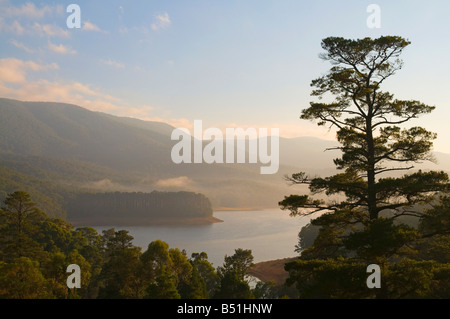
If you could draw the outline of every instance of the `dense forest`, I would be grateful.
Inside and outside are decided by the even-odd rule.
[[[149,224],[158,221],[173,221],[197,218],[203,218],[212,217],[213,212],[210,201],[204,195],[190,192],[160,192],[154,191],[150,193],[127,193],[117,192],[111,193],[79,194],[69,201],[67,207],[68,220],[75,224],[85,223],[91,225],[138,225]]]
[[[132,244],[133,238],[126,230],[107,229],[100,234],[91,227],[76,227],[61,219],[49,217],[39,209],[26,192],[17,191],[8,195],[0,212],[0,298],[37,299],[60,299],[73,298],[92,299],[96,298],[109,299],[135,299],[148,298],[155,299],[258,298],[294,297],[296,293],[283,286],[277,286],[272,282],[258,282],[252,285],[248,272],[253,263],[252,250],[237,248],[233,256],[224,256],[224,265],[214,268],[205,252],[193,253],[189,258],[185,251],[178,248],[170,248],[167,243],[157,240],[150,243],[145,251]],[[67,279],[70,274],[65,271],[71,263],[80,266],[81,284],[80,288],[68,288]]]

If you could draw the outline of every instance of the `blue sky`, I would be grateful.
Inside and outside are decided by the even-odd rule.
[[[375,37],[383,35],[399,35],[413,42],[403,54],[404,68],[388,81],[384,88],[400,99],[416,99],[437,107],[435,111],[410,124],[422,125],[438,134],[434,150],[450,153],[450,131],[448,127],[450,115],[450,40],[450,2],[444,0],[418,1],[365,1],[357,0],[335,1],[266,0],[188,1],[136,1],[14,1],[0,0],[0,96],[28,100],[54,101],[74,103],[89,109],[117,115],[167,122],[175,126],[191,128],[195,119],[202,119],[204,127],[248,127],[279,128],[282,136],[315,136],[332,140],[335,134],[298,118],[302,109],[310,105],[310,81],[325,73],[331,65],[318,59],[321,39],[330,36],[340,36],[350,38]],[[68,29],[66,8],[72,2],[81,7],[81,29]],[[381,28],[368,29],[366,8],[371,2],[381,7]]]

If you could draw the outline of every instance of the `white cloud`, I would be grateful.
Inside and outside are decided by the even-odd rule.
[[[11,5],[9,1],[0,1],[0,32],[12,33],[18,35],[32,35],[37,33],[40,35],[57,36],[68,37],[69,35],[68,31],[56,26],[48,25],[42,25],[35,21],[45,18],[45,17],[55,15],[60,16],[64,14],[63,6],[59,4],[54,6],[45,5],[39,8],[32,2],[25,3],[18,7]]]
[[[60,27],[56,25],[52,25],[48,24],[42,25],[36,22],[31,29],[40,35],[40,36],[59,37],[67,38],[70,37],[70,32],[67,30]]]
[[[54,8],[46,5],[41,8],[37,8],[34,3],[28,2],[19,7],[10,6],[2,9],[3,13],[2,15],[9,17],[23,17],[35,19],[42,19],[46,15],[51,14],[54,10],[57,12],[59,11],[58,6]]]
[[[6,21],[0,16],[0,32],[10,33],[21,36],[24,35],[37,35],[41,37],[46,36],[50,37],[54,37],[69,38],[70,34],[69,30],[61,28],[60,26],[48,24],[41,24],[36,22],[32,25],[28,24],[22,25],[19,21],[15,20],[11,22],[10,21]]]
[[[152,116],[150,115],[146,116],[143,114],[138,115],[140,116],[132,116],[134,117],[143,120],[148,121],[161,122],[166,123],[174,127],[179,128],[193,129],[193,124],[190,120],[183,118],[172,118],[166,117]]]
[[[100,62],[105,65],[115,67],[113,68],[117,68],[121,69],[126,67],[125,66],[124,64],[110,59],[106,60],[101,59]]]
[[[144,119],[150,116],[151,114],[155,109],[153,106],[147,105],[142,105],[138,107],[131,107],[127,108],[127,115],[125,116],[139,119]]]
[[[76,54],[76,51],[72,49],[69,47],[62,45],[64,44],[57,45],[50,42],[49,41],[48,47],[51,51],[56,53],[63,54]]]
[[[47,71],[56,70],[60,67],[56,63],[46,64],[40,64],[33,61],[25,61],[14,58],[0,59],[0,96],[15,99],[30,101],[49,101],[75,104],[93,111],[105,112],[119,116],[133,117],[144,120],[164,122],[177,127],[181,127],[192,128],[192,124],[186,119],[170,119],[154,116],[155,111],[155,107],[148,105],[131,106],[124,100],[102,92],[97,88],[78,82],[54,82],[41,78],[37,80],[30,80],[32,75]]]
[[[156,187],[165,188],[184,188],[190,186],[192,186],[193,182],[192,180],[185,176],[180,176],[180,177],[165,179],[158,180],[155,184]]]
[[[105,31],[101,30],[98,26],[88,21],[84,22],[82,30],[86,31],[101,32],[105,33]]]
[[[12,33],[18,35],[23,35],[25,31],[25,28],[16,20],[10,23],[5,22],[5,21],[1,16],[0,18],[0,32]]]
[[[29,48],[25,45],[24,44],[19,42],[15,40],[11,40],[10,43],[14,45],[14,46],[27,52],[28,53],[33,53],[36,51],[34,50]]]
[[[170,17],[169,17],[168,13],[164,13],[164,14],[157,15],[154,20],[154,22],[151,26],[152,30],[157,30],[167,28],[171,23]]]
[[[24,26],[23,28],[19,22],[15,20],[12,24],[11,27],[11,31],[14,33],[19,34],[17,35],[22,35],[24,32]]]
[[[101,111],[125,115],[128,108],[125,102],[120,99],[101,92],[99,90],[79,82],[62,83],[49,81],[45,79],[41,79],[34,81],[29,80],[31,72],[39,72],[53,70],[60,68],[56,63],[46,64],[39,64],[33,61],[25,61],[14,58],[0,59],[0,96],[29,101],[47,101],[71,103],[81,106],[94,111]]]
[[[26,75],[29,70],[34,71],[39,71],[54,70],[60,68],[56,63],[48,64],[39,64],[32,61],[25,61],[14,58],[6,58],[4,59],[0,59],[0,82],[19,83],[26,83]]]
[[[23,81],[19,87],[15,86],[11,86],[0,80],[0,96],[29,101],[48,101],[55,102],[70,103],[81,106],[93,111],[97,111],[113,113],[122,112],[126,111],[126,107],[121,105],[122,101],[106,94],[103,94],[97,90],[93,89],[88,86],[78,82],[66,83],[62,83],[54,82],[42,79],[35,81]]]
[[[54,10],[57,15],[65,15],[66,13],[65,8],[61,5],[56,5],[56,7],[53,7]]]

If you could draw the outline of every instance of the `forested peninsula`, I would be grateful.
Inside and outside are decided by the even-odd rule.
[[[67,204],[67,218],[73,225],[89,225],[93,226],[106,225],[126,226],[164,224],[207,224],[221,221],[213,216],[213,210],[210,202],[208,198],[202,194],[190,192],[164,192],[154,191],[150,193],[135,192],[131,193],[118,192],[102,193],[85,193],[75,195]]]

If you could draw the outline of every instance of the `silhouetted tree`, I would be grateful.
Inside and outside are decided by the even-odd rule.
[[[423,284],[434,275],[429,264],[416,262],[410,259],[414,255],[418,241],[425,235],[411,226],[398,222],[400,217],[409,215],[422,219],[433,220],[423,205],[432,203],[448,186],[448,176],[445,172],[419,171],[394,177],[395,172],[410,171],[416,163],[432,159],[430,152],[436,135],[419,126],[404,128],[399,126],[432,111],[435,107],[413,100],[397,100],[392,94],[381,89],[385,81],[401,69],[403,64],[399,57],[410,42],[398,36],[383,36],[376,39],[368,38],[353,40],[330,36],[322,41],[322,47],[325,51],[320,57],[333,65],[328,73],[312,81],[312,96],[320,98],[302,111],[301,119],[318,121],[318,125],[329,125],[337,130],[337,140],[341,145],[332,149],[341,151],[342,156],[333,160],[340,173],[325,178],[319,177],[311,178],[304,172],[294,174],[286,179],[295,184],[308,184],[312,194],[324,193],[328,195],[340,194],[346,196],[343,201],[327,202],[305,195],[292,195],[279,202],[281,208],[290,210],[292,216],[324,213],[310,222],[314,226],[318,226],[319,230],[312,246],[302,251],[299,259],[285,265],[290,274],[289,282],[296,284],[302,297],[351,298],[370,297],[420,297],[431,292]],[[380,264],[386,281],[382,288],[370,292],[365,286],[365,267],[370,263]],[[400,276],[400,268],[411,274],[423,274],[423,280],[405,282],[408,278]]]

